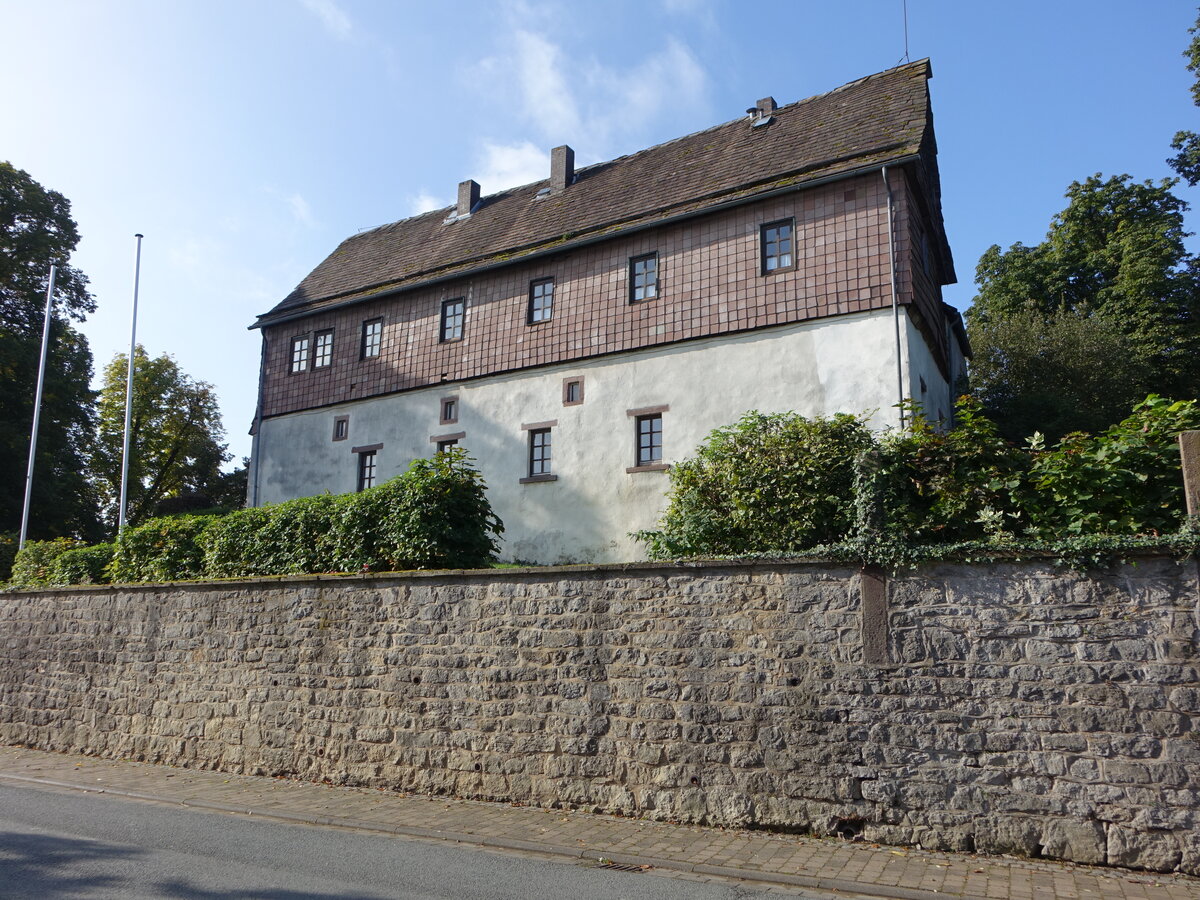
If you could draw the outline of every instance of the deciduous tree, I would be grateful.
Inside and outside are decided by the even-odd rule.
[[[967,315],[969,335],[977,358],[976,383],[989,411],[1015,440],[1032,424],[1053,440],[1071,430],[1093,430],[1111,425],[1133,400],[1153,392],[1175,397],[1197,397],[1200,390],[1200,263],[1185,250],[1183,215],[1188,206],[1170,192],[1174,182],[1134,182],[1127,174],[1106,179],[1096,175],[1067,189],[1068,207],[1053,219],[1045,241],[1033,247],[1018,243],[1005,250],[994,244],[980,260],[975,277],[980,291]],[[1042,425],[1034,421],[1039,407],[1049,414]]]
[[[134,526],[157,514],[218,505],[225,479],[219,467],[230,458],[223,440],[224,431],[215,394],[210,384],[190,378],[168,354],[150,358],[139,344],[135,353],[128,489],[127,523]],[[104,370],[99,400],[99,430],[93,470],[110,526],[116,526],[120,490],[128,356],[119,353]]]
[[[94,427],[94,395],[91,390],[92,358],[85,338],[70,326],[95,308],[84,276],[68,262],[79,238],[68,201],[61,194],[44,188],[25,172],[0,161],[0,472],[0,532],[19,528],[24,491],[49,265],[59,266],[55,288],[55,313],[52,322],[31,507],[30,538],[69,536],[97,538],[99,527],[94,493],[85,475]]]

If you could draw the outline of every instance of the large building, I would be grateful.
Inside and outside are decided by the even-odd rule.
[[[949,414],[967,350],[960,317],[941,300],[941,286],[955,280],[943,224],[926,61],[919,60],[780,108],[768,97],[736,120],[611,161],[576,169],[570,147],[555,148],[547,180],[484,197],[473,180],[460,184],[457,205],[351,236],[254,326],[262,331],[261,383],[248,493],[252,506],[311,494],[352,492],[401,472],[414,459],[455,444],[468,448],[486,478],[492,504],[506,525],[504,558],[539,563],[631,560],[643,555],[628,533],[654,525],[664,505],[670,462],[688,456],[712,428],[732,423],[747,410],[866,413],[876,428],[897,424],[900,399],[915,398],[933,418]]]

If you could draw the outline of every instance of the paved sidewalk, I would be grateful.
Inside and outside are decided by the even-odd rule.
[[[936,853],[809,837],[676,825],[600,815],[421,796],[91,758],[0,746],[0,781],[12,784],[39,783],[211,810],[266,816],[295,822],[360,829],[684,872],[752,880],[779,885],[910,900],[941,900],[945,895],[1009,900],[1200,900],[1200,879],[997,857]]]

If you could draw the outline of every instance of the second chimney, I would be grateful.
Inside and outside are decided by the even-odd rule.
[[[756,106],[757,114],[759,118],[767,117],[774,113],[778,107],[773,97],[766,97],[757,101]]]
[[[457,201],[456,216],[461,217],[469,215],[480,200],[480,185],[473,180],[466,180],[459,184]]]
[[[556,192],[564,190],[566,186],[570,185],[574,176],[574,151],[566,145],[553,148],[551,156],[551,189]]]

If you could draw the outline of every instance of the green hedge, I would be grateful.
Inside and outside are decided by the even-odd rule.
[[[377,487],[357,494],[303,498],[268,507],[238,511],[221,518],[203,536],[206,574],[211,577],[237,577],[322,572],[382,571],[422,568],[468,568],[486,566],[494,559],[503,527],[488,503],[482,477],[462,450],[452,450],[432,458],[415,460],[406,472]]]
[[[19,540],[19,532],[2,532],[0,536],[0,582],[7,581],[11,578],[12,567],[17,552]]]
[[[956,405],[954,428],[944,429],[927,422],[913,405],[906,406],[906,428],[873,436],[853,417],[808,420],[796,415],[747,414],[737,425],[712,432],[694,457],[672,467],[669,504],[658,530],[637,533],[652,558],[811,555],[891,565],[941,558],[987,556],[989,552],[1057,553],[1071,563],[1099,559],[1105,546],[1118,553],[1160,545],[1169,552],[1194,553],[1200,541],[1185,514],[1177,434],[1200,427],[1200,402],[1169,400],[1152,394],[1126,419],[1098,435],[1072,434],[1050,449],[1037,434],[1022,449],[1006,442],[975,400],[964,396]]]
[[[216,516],[184,515],[153,519],[139,526],[126,528],[118,534],[111,566],[111,579],[115,583],[158,582],[197,579],[204,576],[204,553],[199,541],[205,530],[220,519]]]
[[[116,548],[114,542],[66,550],[57,557],[51,567],[51,578],[53,584],[70,585],[105,584],[110,583],[110,568]]]
[[[64,584],[155,582],[227,577],[436,568],[469,568],[487,566],[495,557],[503,525],[490,508],[483,479],[463,450],[455,450],[413,463],[405,473],[379,486],[356,494],[302,498],[275,505],[239,511],[222,516],[189,515],[159,518],[122,531],[115,543],[86,547],[69,540],[30,542],[18,557],[10,587],[33,587]]]
[[[59,538],[46,541],[27,541],[24,547],[16,553],[12,568],[10,584],[15,587],[40,587],[64,583],[57,580],[55,565],[59,557],[68,551],[84,546],[81,542],[66,538]]]

